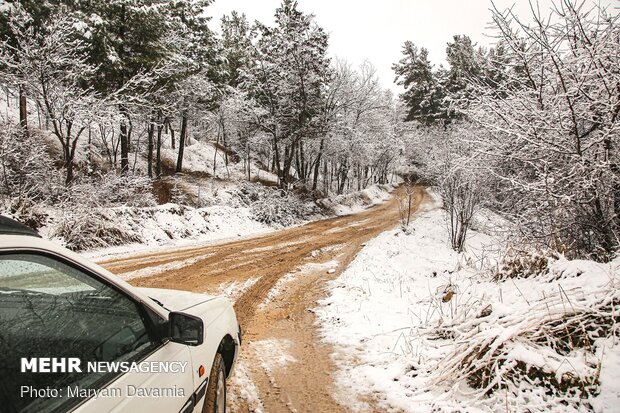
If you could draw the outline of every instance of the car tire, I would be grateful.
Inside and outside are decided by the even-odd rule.
[[[202,412],[205,413],[226,413],[226,374],[224,361],[220,353],[217,353],[214,360],[210,375],[206,393],[206,397]]]

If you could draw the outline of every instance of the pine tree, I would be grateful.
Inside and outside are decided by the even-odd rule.
[[[415,120],[425,123],[432,123],[445,118],[446,110],[443,105],[444,92],[440,76],[433,72],[433,67],[428,58],[428,51],[424,48],[419,49],[412,42],[408,41],[404,44],[402,52],[404,56],[400,61],[392,66],[396,76],[395,82],[406,89],[401,98],[407,105],[409,109],[406,120]]]
[[[247,71],[251,68],[253,62],[254,48],[252,41],[253,34],[249,23],[246,18],[245,14],[239,14],[234,10],[230,16],[223,16],[221,21],[222,35],[222,51],[227,83],[232,87],[236,87],[242,82],[242,78]]]

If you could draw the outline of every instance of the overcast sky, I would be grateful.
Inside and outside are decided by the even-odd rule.
[[[401,47],[406,40],[412,40],[417,46],[428,48],[431,62],[437,65],[445,62],[446,43],[456,34],[467,34],[480,45],[490,45],[494,40],[486,35],[493,34],[489,29],[491,2],[487,0],[298,0],[299,7],[303,12],[315,14],[317,23],[330,34],[330,55],[342,58],[356,65],[367,59],[376,67],[382,85],[397,91],[391,66],[401,58]],[[207,14],[213,17],[212,27],[218,31],[221,16],[235,10],[245,13],[250,21],[258,20],[272,26],[274,12],[281,0],[216,0],[207,9]],[[531,15],[528,0],[495,0],[496,7],[502,9],[513,5],[518,15]],[[539,0],[541,11],[549,9],[552,0]],[[604,4],[620,5],[620,0],[599,0]]]

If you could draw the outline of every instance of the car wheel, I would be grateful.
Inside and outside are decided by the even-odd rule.
[[[224,362],[220,353],[217,353],[211,371],[207,388],[205,403],[203,409],[203,413],[226,413],[226,375]]]

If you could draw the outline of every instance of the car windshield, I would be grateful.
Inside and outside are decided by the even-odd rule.
[[[74,292],[94,291],[97,284],[79,272],[42,256],[26,255],[15,255],[0,260],[0,293],[7,293],[21,291],[25,293],[34,293],[38,292],[57,295]]]
[[[147,353],[157,344],[149,333],[148,323],[139,306],[130,298],[114,287],[97,279],[88,273],[54,258],[35,254],[22,253],[18,254],[0,254],[0,400],[8,400],[2,407],[2,412],[39,412],[64,411],[81,400],[67,398],[66,387],[93,388],[104,384],[114,377],[108,373],[66,372],[47,373],[21,372],[21,358],[78,358],[83,366],[92,361],[120,361],[135,360]],[[64,397],[39,397],[21,393],[24,387],[35,389],[58,389],[64,392]]]

